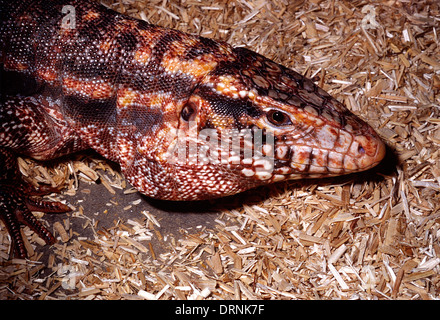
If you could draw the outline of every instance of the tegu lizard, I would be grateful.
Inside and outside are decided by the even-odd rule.
[[[157,26],[113,11],[92,1],[78,0],[28,0],[10,1],[0,0],[0,216],[11,235],[15,256],[26,257],[26,252],[20,232],[21,224],[27,225],[49,244],[55,241],[53,235],[32,215],[31,211],[62,212],[70,210],[67,206],[57,202],[43,201],[32,196],[53,190],[45,185],[36,193],[19,174],[17,155],[24,155],[40,160],[46,160],[90,148],[119,165],[126,179],[142,193],[150,197],[169,200],[197,200],[227,196],[255,187],[283,180],[336,176],[369,169],[379,163],[385,154],[384,144],[373,129],[313,82],[296,72],[245,48],[233,47],[226,43]]]

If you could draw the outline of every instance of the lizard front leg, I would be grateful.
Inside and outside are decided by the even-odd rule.
[[[28,183],[24,181],[19,172],[16,155],[6,148],[0,148],[0,166],[2,169],[0,173],[0,218],[5,225],[11,237],[12,243],[12,255],[24,259],[27,255],[20,229],[21,225],[27,225],[43,239],[48,244],[53,244],[55,240],[54,236],[36,219],[31,210],[39,211],[49,213],[56,213],[67,212],[71,210],[68,206],[59,202],[44,201],[34,196],[50,192],[56,189],[44,186],[38,190],[33,189]]]
[[[60,128],[53,119],[45,115],[41,110],[42,101],[34,98],[23,98],[15,97],[0,103],[0,218],[5,225],[12,239],[12,255],[24,259],[27,255],[20,229],[22,225],[27,225],[43,239],[47,244],[52,244],[56,241],[53,236],[34,216],[31,211],[39,211],[49,213],[60,213],[72,210],[68,206],[59,202],[43,201],[39,196],[49,193],[59,191],[55,188],[43,185],[36,189],[23,179],[18,168],[17,155],[22,154],[33,156],[37,155],[39,159],[51,158],[55,150],[59,150],[58,145],[63,144],[66,140],[60,141],[58,132]]]

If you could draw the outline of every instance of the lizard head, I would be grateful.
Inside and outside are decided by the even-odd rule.
[[[197,50],[201,56],[191,55],[198,63],[187,61],[184,55],[174,57],[168,68],[177,83],[169,87],[179,91],[179,79],[189,74],[190,92],[180,95],[181,100],[176,100],[173,95],[158,94],[155,99],[149,98],[149,106],[152,101],[160,101],[160,112],[155,113],[150,105],[149,118],[135,117],[145,113],[134,113],[132,123],[139,123],[138,128],[148,128],[149,134],[137,134],[141,141],[137,144],[121,135],[121,166],[132,184],[142,192],[156,198],[175,200],[197,200],[220,197],[237,193],[262,185],[289,179],[316,178],[347,174],[368,169],[379,163],[385,155],[385,146],[377,134],[370,126],[347,110],[343,105],[308,79],[254,52],[241,48],[232,48],[225,45],[221,51],[228,54],[213,56],[210,50]],[[209,44],[215,48],[220,48],[219,44]],[[141,125],[146,121],[150,125]]]
[[[299,74],[247,49],[234,48],[235,60],[222,62],[204,78],[195,89],[187,103],[180,109],[179,131],[181,131],[179,142],[174,145],[176,153],[180,150],[181,160],[177,162],[179,172],[184,172],[189,184],[198,184],[201,190],[198,196],[192,191],[192,195],[198,199],[236,193],[260,185],[288,179],[316,178],[340,175],[366,170],[378,164],[385,155],[385,145],[371,127],[350,112],[339,102],[308,79]]]

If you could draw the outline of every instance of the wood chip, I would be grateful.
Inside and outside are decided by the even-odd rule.
[[[64,242],[68,242],[70,238],[70,237],[61,223],[57,221],[57,222],[54,223],[54,228],[58,233],[60,236],[62,241]]]

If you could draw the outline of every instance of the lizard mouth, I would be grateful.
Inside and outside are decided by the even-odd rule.
[[[381,139],[375,133],[359,136],[353,136],[350,144],[342,148],[325,149],[306,145],[297,144],[287,141],[275,144],[272,162],[267,158],[254,159],[243,164],[242,174],[246,176],[270,183],[278,181],[308,178],[318,178],[336,176],[348,174],[367,170],[377,165],[385,157],[385,146]]]

